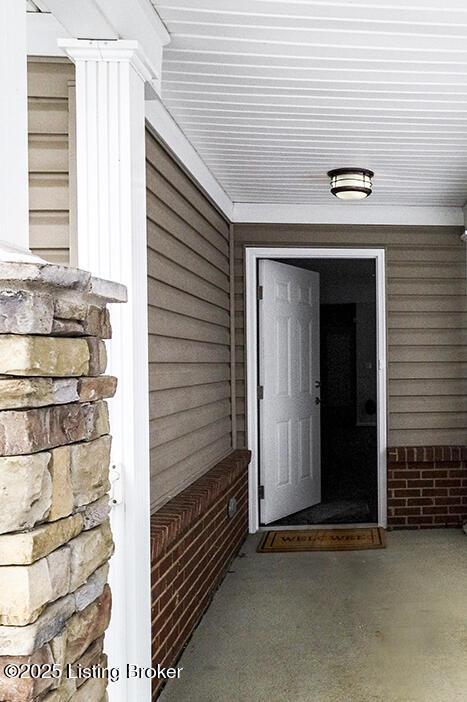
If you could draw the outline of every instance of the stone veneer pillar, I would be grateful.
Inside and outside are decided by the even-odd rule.
[[[107,699],[106,679],[77,679],[66,674],[67,665],[106,666],[102,640],[110,619],[111,595],[107,584],[108,564],[114,548],[109,522],[109,470],[111,441],[106,400],[116,391],[116,379],[105,375],[106,355],[104,340],[112,335],[106,303],[125,301],[125,287],[97,279],[84,271],[37,262],[0,263],[0,700],[11,702],[100,702]],[[40,678],[7,676],[7,665],[56,665],[60,674]]]

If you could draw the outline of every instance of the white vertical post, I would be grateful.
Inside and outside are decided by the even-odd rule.
[[[113,615],[105,643],[110,665],[119,667],[121,674],[119,683],[108,683],[111,702],[149,701],[151,697],[150,679],[126,679],[126,663],[147,667],[151,665],[150,534],[147,296],[144,84],[152,77],[135,41],[115,41],[60,40],[60,44],[76,65],[77,250],[79,266],[101,276],[125,284],[128,289],[128,304],[115,306],[112,312],[113,338],[109,346],[109,371],[119,379],[117,394],[110,404],[113,441],[112,462],[121,473],[123,482],[123,503],[112,508],[112,525],[116,549],[111,564],[111,585],[113,592]]]
[[[26,30],[26,3],[19,0],[0,0],[0,82],[2,95],[0,114],[0,152],[1,156],[0,179],[0,241],[24,249],[29,250],[28,178],[27,75]]]

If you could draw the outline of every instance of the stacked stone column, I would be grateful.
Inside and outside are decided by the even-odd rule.
[[[111,336],[107,303],[125,300],[125,288],[90,277],[90,273],[53,265],[36,263],[0,263],[0,702],[100,702],[106,699],[107,678],[96,675],[87,680],[76,675],[80,668],[106,667],[103,638],[110,619],[111,597],[107,583],[108,563],[114,548],[109,522],[109,473],[111,440],[106,399],[114,395],[117,379],[106,375],[106,350],[104,340]],[[15,664],[23,672],[30,664],[38,664],[31,674],[11,675]]]

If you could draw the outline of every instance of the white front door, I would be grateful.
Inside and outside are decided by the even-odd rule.
[[[319,375],[320,371],[319,350],[319,273],[268,260],[259,260],[259,283],[262,287],[262,299],[259,303],[259,375],[264,397],[259,401],[260,421],[260,478],[264,493],[260,503],[261,523],[266,524],[315,504],[321,502]]]

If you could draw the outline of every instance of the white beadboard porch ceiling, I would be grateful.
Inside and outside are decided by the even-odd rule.
[[[383,205],[463,206],[467,199],[467,0],[315,0],[151,0],[172,36],[164,51],[162,100],[233,202],[330,204],[337,201],[330,194],[326,171],[335,167],[360,166],[375,170],[374,192],[367,202]]]

